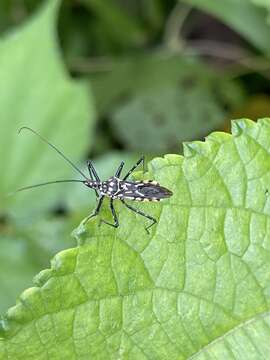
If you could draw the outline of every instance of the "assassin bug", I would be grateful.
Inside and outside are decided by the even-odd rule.
[[[96,208],[93,213],[84,219],[83,224],[89,221],[93,217],[98,215],[102,205],[103,201],[106,196],[110,198],[110,208],[114,222],[112,223],[102,219],[101,222],[116,228],[119,226],[118,218],[113,204],[114,200],[118,199],[130,210],[152,221],[145,229],[149,234],[149,228],[154,225],[157,221],[155,218],[133,207],[124,201],[127,199],[137,201],[158,201],[172,196],[172,192],[166,188],[161,186],[155,181],[151,180],[135,181],[127,181],[128,178],[141,163],[144,168],[144,157],[142,156],[132,168],[127,173],[121,180],[120,176],[124,166],[124,161],[121,162],[114,176],[105,181],[101,181],[91,161],[89,159],[87,163],[90,179],[69,159],[54,145],[41,136],[41,135],[34,130],[28,127],[23,127],[18,131],[26,130],[30,131],[40,138],[44,142],[51,147],[75,169],[79,173],[83,176],[84,180],[59,180],[46,182],[20,188],[16,192],[50,184],[69,182],[79,182],[94,190],[98,201]]]

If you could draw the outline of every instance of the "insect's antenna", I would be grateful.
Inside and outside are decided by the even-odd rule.
[[[37,184],[24,187],[20,188],[15,191],[8,194],[7,196],[11,196],[17,193],[18,192],[34,188],[51,184],[61,183],[76,182],[84,183],[84,180],[57,180],[55,181],[51,181]]]
[[[86,179],[88,180],[87,176],[69,159],[54,145],[41,136],[41,135],[31,128],[29,127],[23,126],[25,127],[21,127],[18,132],[20,134],[22,130],[28,130],[35,134],[37,136],[44,142],[51,147],[63,158],[76,170]]]

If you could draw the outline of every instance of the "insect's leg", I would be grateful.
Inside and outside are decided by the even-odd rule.
[[[147,218],[148,219],[152,221],[153,222],[144,229],[147,231],[148,235],[149,233],[149,228],[153,226],[157,221],[156,219],[149,215],[133,207],[128,204],[122,199],[121,198],[122,203],[129,209],[142,216]]]
[[[87,162],[88,169],[91,177],[91,175],[93,174],[96,181],[99,182],[100,182],[100,179],[91,161],[89,159]],[[90,173],[92,172],[92,174]]]
[[[120,176],[124,165],[124,161],[122,161],[119,166],[115,174],[116,175],[114,176],[119,178],[119,176]]]
[[[137,162],[128,172],[124,177],[123,180],[126,180],[137,167],[142,163],[143,165],[143,172],[144,170],[144,156],[142,156]]]
[[[110,199],[110,207],[112,214],[114,222],[115,223],[106,222],[108,221],[102,220],[99,222],[104,223],[113,227],[117,228],[119,225],[118,219],[113,205],[113,199]]]
[[[93,175],[90,167],[88,168],[91,180],[94,181]],[[94,189],[96,196],[97,199],[99,197],[99,193],[98,193],[97,189]]]
[[[87,223],[91,218],[97,215],[98,215],[99,212],[104,198],[104,195],[103,195],[98,199],[98,203],[96,208],[94,212],[84,219],[83,224],[83,225]]]

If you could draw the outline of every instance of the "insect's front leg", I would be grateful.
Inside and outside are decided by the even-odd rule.
[[[156,219],[149,215],[133,207],[128,204],[122,199],[121,200],[121,201],[127,208],[136,213],[152,221],[152,223],[146,227],[145,228],[146,231],[149,235],[150,231],[149,233],[149,228],[153,226],[157,221]]]
[[[111,211],[114,221],[114,223],[107,222],[107,221],[102,219],[100,222],[100,223],[104,223],[113,227],[117,228],[119,225],[118,219],[113,205],[113,199],[110,199],[110,207]]]
[[[94,166],[90,160],[88,160],[87,163],[88,169],[92,180],[93,180],[92,175],[92,173],[94,177],[97,182],[100,182],[100,179]]]
[[[93,217],[97,215],[98,215],[99,212],[103,201],[104,199],[104,195],[103,195],[99,197],[97,206],[94,212],[87,217],[83,220],[83,225],[84,225]]]
[[[93,176],[90,166],[88,170],[89,170],[90,177],[93,182],[94,180]],[[99,194],[97,190],[98,189],[94,189],[96,195],[96,199],[100,198],[99,197]]]
[[[116,178],[120,177],[124,164],[124,161],[122,161],[119,166],[115,174],[115,177],[118,177]]]
[[[137,162],[128,172],[124,177],[123,180],[126,180],[138,166],[142,163],[143,167],[143,173],[144,171],[144,156],[142,156]]]

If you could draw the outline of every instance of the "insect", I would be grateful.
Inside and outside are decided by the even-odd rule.
[[[120,177],[125,163],[122,161],[117,169],[115,174],[106,181],[101,181],[94,166],[90,160],[87,161],[87,165],[90,177],[88,177],[69,159],[54,145],[41,136],[41,135],[34,130],[28,127],[21,127],[19,133],[23,130],[27,130],[33,133],[37,136],[44,142],[52,148],[74,168],[83,178],[83,180],[59,180],[46,182],[20,188],[16,192],[25,190],[50,184],[69,182],[78,182],[82,183],[89,188],[94,190],[97,198],[97,206],[93,213],[84,219],[83,224],[99,214],[104,198],[109,196],[110,202],[110,208],[113,219],[113,223],[101,219],[101,222],[116,228],[120,225],[118,219],[114,206],[114,200],[119,200],[130,210],[150,220],[151,222],[145,229],[149,234],[149,228],[154,225],[157,221],[155,218],[128,204],[125,200],[144,201],[159,201],[172,196],[172,192],[166,188],[160,185],[155,181],[151,180],[135,181],[127,181],[129,177],[141,163],[144,168],[144,157],[142,156],[132,168],[127,173],[121,180]]]

